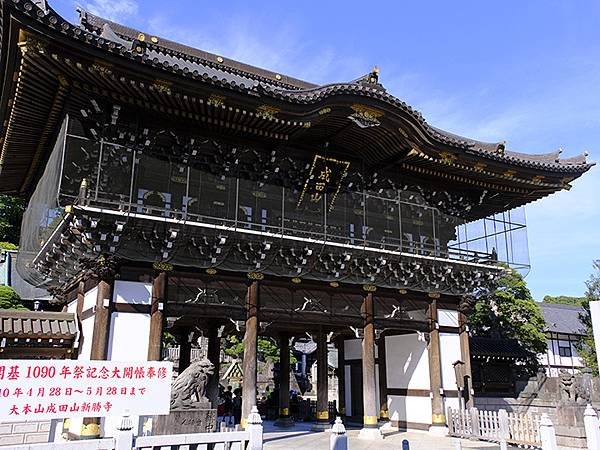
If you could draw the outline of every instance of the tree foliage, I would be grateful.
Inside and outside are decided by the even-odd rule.
[[[475,336],[482,336],[511,339],[518,341],[522,348],[531,353],[531,357],[522,368],[524,372],[518,375],[531,376],[537,372],[539,365],[537,354],[545,352],[547,347],[545,332],[545,320],[539,307],[532,297],[523,277],[517,271],[509,271],[500,281],[496,290],[479,298],[475,304],[473,313],[470,317],[471,328]]]
[[[280,359],[280,352],[279,347],[273,338],[265,337],[259,337],[257,344],[257,358],[261,361],[266,361],[274,363],[278,363]],[[225,339],[224,352],[228,355],[237,358],[242,358],[244,349],[243,341],[235,335],[231,335]],[[295,363],[296,359],[290,351],[290,363]]]
[[[0,194],[0,241],[18,245],[20,236],[20,228],[25,205],[22,199],[16,197]]]
[[[584,324],[586,331],[585,337],[576,345],[578,353],[586,366],[592,369],[593,373],[597,376],[599,372],[591,318],[589,301],[600,301],[600,260],[595,260],[593,266],[595,271],[590,277],[586,283],[587,289],[585,299],[582,304],[584,312],[580,314],[580,319]]]
[[[559,296],[555,296],[545,295],[542,301],[545,303],[570,305],[577,306],[582,306],[585,300],[586,302],[586,297]]]
[[[21,299],[17,292],[13,288],[4,285],[0,285],[0,309],[6,309],[27,310],[27,308],[21,303]]]

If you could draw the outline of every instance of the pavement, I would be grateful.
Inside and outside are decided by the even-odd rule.
[[[455,450],[459,448],[473,450],[496,450],[500,448],[498,444],[460,439],[461,447],[457,447],[457,439],[443,436],[435,436],[423,431],[399,431],[384,430],[384,440],[367,440],[358,438],[359,428],[349,428],[347,432],[349,450],[401,450],[403,440],[408,440],[411,450]],[[296,423],[294,427],[284,430],[273,426],[272,422],[263,422],[264,430],[264,450],[293,450],[297,449],[306,450],[329,450],[330,432],[310,432],[311,423]]]

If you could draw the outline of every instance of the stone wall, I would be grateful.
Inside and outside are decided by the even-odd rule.
[[[0,446],[35,443],[44,443],[48,442],[51,425],[51,421],[41,421],[39,422],[24,422],[0,423]]]

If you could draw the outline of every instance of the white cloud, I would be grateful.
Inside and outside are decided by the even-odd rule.
[[[134,0],[92,0],[83,3],[83,7],[92,14],[118,22],[138,13],[138,3]]]

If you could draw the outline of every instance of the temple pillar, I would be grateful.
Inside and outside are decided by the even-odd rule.
[[[110,335],[110,324],[112,293],[113,288],[114,272],[109,269],[104,267],[104,261],[100,261],[98,273],[99,279],[97,287],[97,293],[94,318],[94,322],[90,355],[90,360],[106,360],[108,353],[108,347]],[[80,434],[80,439],[98,439],[101,435],[100,418],[94,417],[87,417],[83,419]]]
[[[437,300],[432,299],[429,306],[429,311],[430,329],[428,350],[429,364],[430,384],[432,407],[432,424],[429,431],[444,434],[447,432],[446,424],[446,420],[444,408],[442,385],[440,345],[437,304]]]
[[[187,368],[188,368],[191,362],[191,350],[192,348],[190,338],[191,331],[189,328],[185,328],[179,333],[178,338],[180,349],[179,353],[178,368],[178,374],[180,374]]]
[[[90,360],[106,360],[109,340],[110,322],[110,307],[113,282],[112,278],[102,278],[98,281],[94,323],[92,338],[92,342]]]
[[[279,409],[278,418],[273,425],[281,427],[292,427],[294,424],[290,416],[289,406],[290,402],[290,356],[289,337],[287,333],[282,333],[279,337],[280,358],[279,365]]]
[[[220,370],[220,352],[221,348],[220,341],[221,340],[218,334],[218,328],[215,324],[208,328],[208,339],[207,358],[214,366],[213,372],[215,373],[209,379],[207,387],[207,396],[210,401],[213,408],[216,408],[219,394]]]
[[[363,303],[363,307],[364,333],[362,345],[362,371],[363,393],[363,427],[359,435],[360,437],[375,438],[381,438],[382,436],[377,426],[379,414],[379,406],[377,402],[377,393],[375,365],[375,336],[374,313],[374,304],[373,295],[370,291],[364,298]]]
[[[316,362],[317,366],[317,388],[316,423],[312,426],[313,431],[323,431],[330,428],[329,415],[328,388],[328,362],[327,358],[328,354],[327,341],[326,333],[320,328],[317,337],[317,358]]]
[[[257,378],[257,350],[258,328],[259,324],[258,320],[259,298],[259,281],[254,280],[248,285],[246,303],[247,314],[244,337],[243,341],[244,347],[242,366],[243,375],[242,388],[242,427],[245,428],[246,423],[246,419],[250,413],[252,406],[256,406]]]
[[[472,378],[471,359],[469,339],[468,320],[467,316],[463,313],[459,311],[459,332],[461,352],[461,357],[464,364],[464,377],[463,384],[464,388],[463,392],[464,400],[466,408],[474,407],[474,399],[472,385]]]
[[[151,308],[151,316],[147,359],[150,361],[158,361],[162,359],[162,345],[163,323],[163,308],[166,299],[167,283],[167,273],[163,271],[157,273],[153,281],[152,289]]]
[[[380,405],[379,410],[379,418],[383,421],[388,421],[389,417],[387,395],[387,380],[386,357],[386,348],[385,337],[382,333],[378,341],[378,364],[379,386],[379,401]]]
[[[344,340],[343,336],[339,336],[336,342],[336,344],[338,351],[338,368],[337,372],[338,382],[338,411],[341,416],[346,416],[345,397],[345,355]]]

